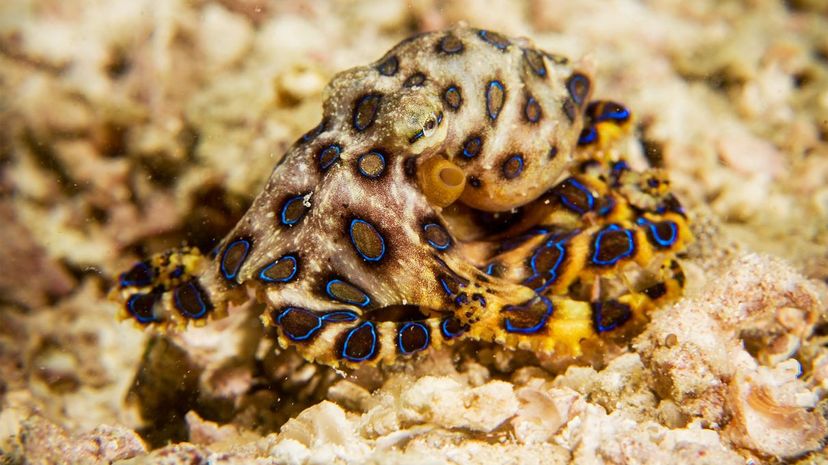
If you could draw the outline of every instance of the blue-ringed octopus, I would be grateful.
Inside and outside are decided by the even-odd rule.
[[[123,315],[143,326],[166,330],[225,316],[228,303],[246,300],[251,290],[265,306],[261,322],[274,330],[282,347],[293,346],[308,360],[337,367],[385,362],[463,339],[493,341],[509,348],[578,355],[584,340],[597,339],[640,321],[658,304],[681,294],[685,279],[676,257],[692,239],[686,216],[662,169],[634,171],[613,146],[631,128],[631,111],[615,101],[591,101],[592,83],[589,71],[564,57],[537,49],[532,42],[462,25],[442,31],[421,34],[400,42],[375,63],[338,73],[326,88],[322,121],[291,146],[248,211],[209,256],[190,246],[156,254],[121,274],[113,296],[122,306]]]

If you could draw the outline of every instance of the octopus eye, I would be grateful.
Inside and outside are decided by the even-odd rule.
[[[429,115],[427,119],[423,122],[420,130],[409,139],[409,143],[412,144],[423,138],[427,138],[435,134],[437,126],[442,122],[443,116],[442,111],[441,113]]]

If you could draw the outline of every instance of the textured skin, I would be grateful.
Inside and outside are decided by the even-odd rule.
[[[282,346],[295,345],[307,359],[336,366],[387,361],[465,336],[545,352],[580,353],[580,341],[642,318],[656,300],[673,298],[681,291],[683,277],[674,256],[690,238],[684,216],[661,171],[634,172],[618,161],[610,143],[630,124],[625,108],[610,102],[589,103],[589,75],[564,59],[536,49],[528,40],[506,38],[494,32],[457,27],[404,40],[376,63],[339,73],[327,87],[322,122],[293,145],[242,219],[219,246],[215,257],[205,258],[194,249],[173,250],[148,259],[122,275],[114,297],[124,304],[125,314],[143,325],[164,329],[223,315],[228,301],[242,300],[250,288],[268,308],[261,320],[277,329]],[[433,205],[417,175],[433,157],[444,157],[462,170],[467,180],[458,202],[444,209]]]

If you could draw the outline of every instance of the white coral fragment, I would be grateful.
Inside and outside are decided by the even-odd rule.
[[[468,389],[452,378],[426,376],[417,381],[400,399],[401,405],[409,414],[409,418],[434,423],[443,428],[463,428],[475,431],[490,432],[514,415],[519,407],[511,384],[500,381],[492,381],[481,386]]]

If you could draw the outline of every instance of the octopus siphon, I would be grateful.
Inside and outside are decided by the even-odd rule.
[[[322,121],[290,147],[245,215],[209,256],[187,245],[155,255],[122,273],[111,296],[120,303],[124,317],[156,330],[173,330],[225,316],[229,305],[255,296],[266,308],[260,318],[284,347],[293,346],[308,360],[337,367],[384,363],[464,339],[492,341],[511,349],[581,355],[584,341],[603,338],[645,321],[649,311],[681,295],[685,280],[677,256],[693,238],[685,214],[662,169],[633,170],[616,147],[632,126],[632,112],[617,102],[591,99],[592,83],[588,67],[534,47],[533,42],[461,25],[442,31],[421,34],[400,42],[375,63],[338,73],[326,88]]]

